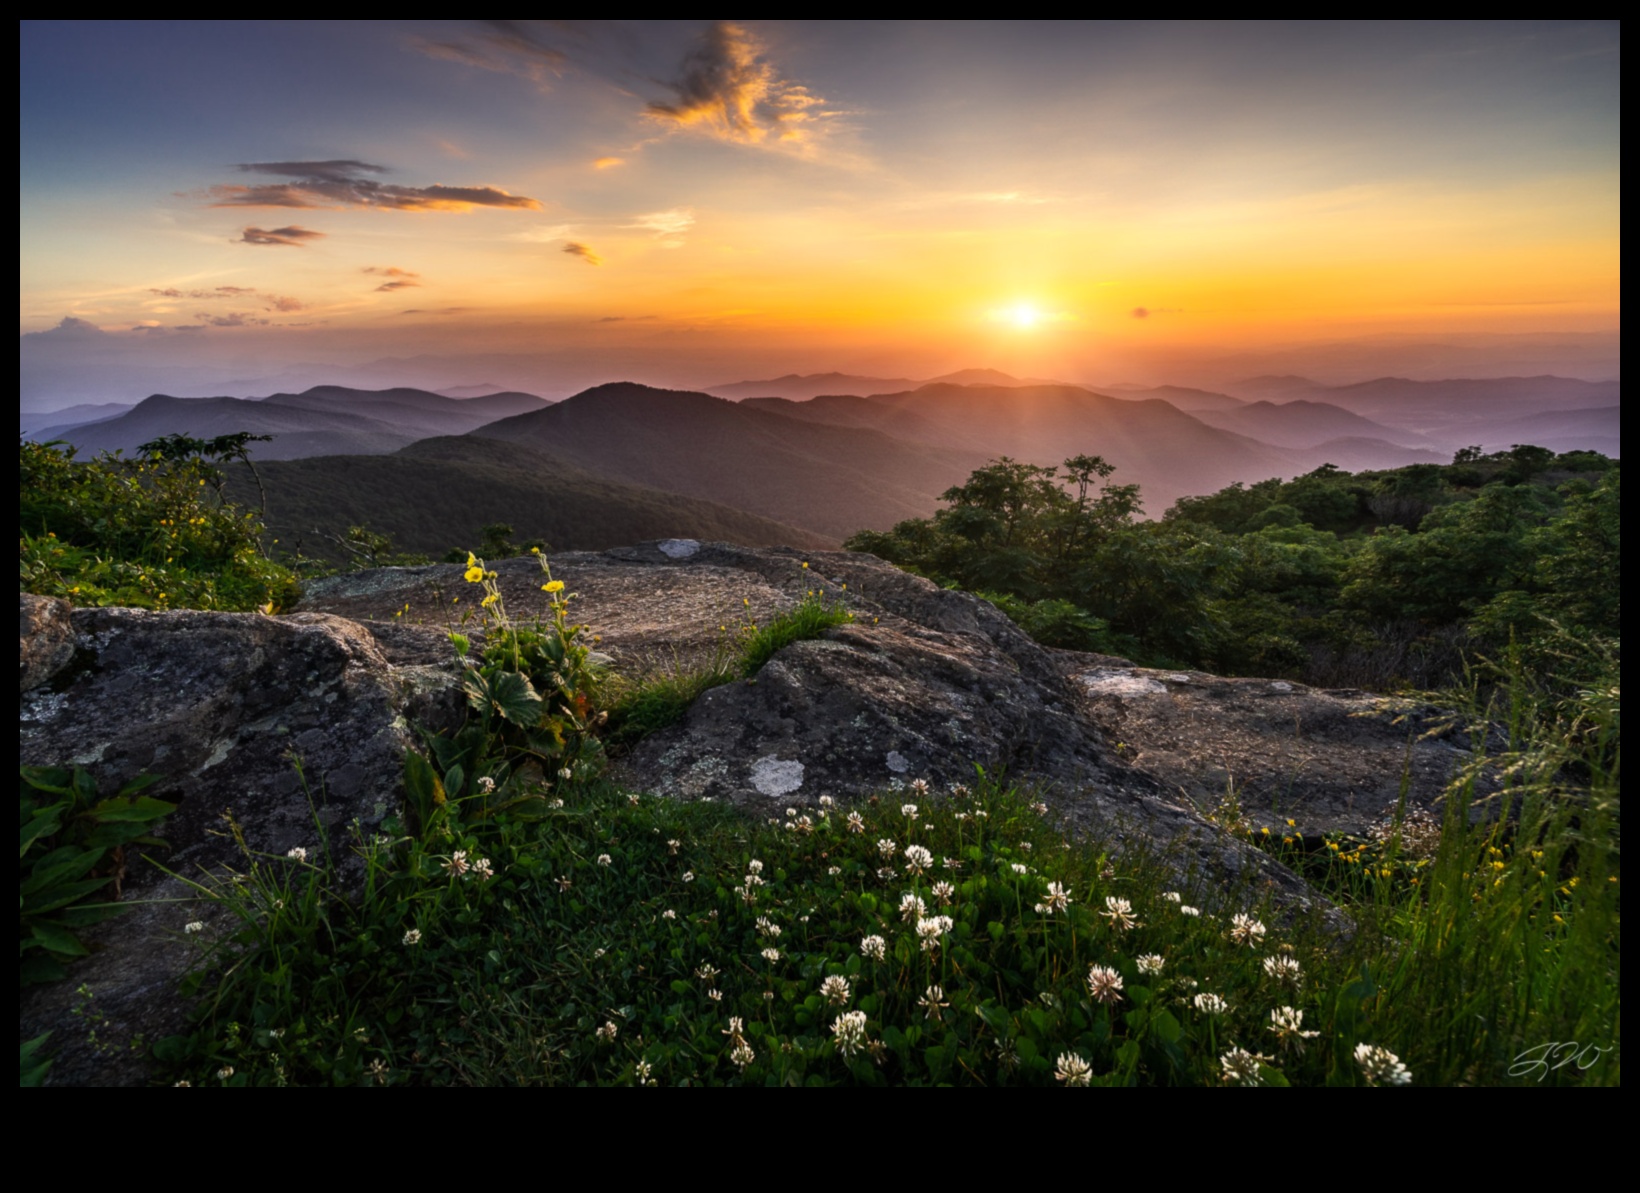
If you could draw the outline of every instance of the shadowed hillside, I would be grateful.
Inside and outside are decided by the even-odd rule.
[[[328,539],[359,525],[390,537],[398,550],[439,557],[451,549],[475,546],[480,526],[498,522],[514,526],[517,540],[545,539],[555,550],[596,550],[670,537],[819,550],[836,544],[830,539],[721,505],[600,478],[525,446],[471,438],[443,438],[423,441],[402,452],[389,456],[325,457],[258,465],[269,495],[269,531],[287,551],[300,546],[308,557],[340,558],[341,552]],[[256,492],[243,470],[234,470],[234,498],[255,504]]]
[[[475,432],[475,437],[500,439],[546,450],[598,475],[727,504],[839,539],[864,527],[887,528],[904,519],[929,515],[942,493],[996,453],[981,440],[950,446],[911,443],[877,431],[809,423],[698,393],[662,390],[626,383],[601,386],[539,412],[502,421]]]

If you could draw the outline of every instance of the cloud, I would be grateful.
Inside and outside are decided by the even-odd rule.
[[[1179,313],[1183,313],[1183,309],[1165,308],[1158,309],[1139,307],[1131,311],[1131,317],[1137,320],[1145,320],[1157,315],[1167,315]]]
[[[677,79],[667,84],[677,97],[671,102],[649,104],[648,116],[674,129],[698,132],[735,144],[805,151],[824,135],[826,121],[833,115],[823,98],[810,93],[806,87],[783,80],[774,66],[765,59],[765,46],[744,27],[729,21],[715,21],[703,34],[698,45],[686,56]]]
[[[56,327],[43,331],[22,334],[19,339],[40,342],[59,342],[92,340],[102,338],[105,334],[100,327],[88,321],[75,317],[69,316],[63,318]]]
[[[659,317],[654,315],[646,315],[635,317],[613,316],[600,318],[594,322],[598,324],[612,324],[628,322],[645,322],[658,321]]]
[[[265,309],[282,313],[292,313],[301,311],[305,309],[305,304],[296,298],[287,296],[269,296],[268,301],[270,305]]]
[[[626,227],[652,232],[668,247],[681,247],[683,243],[682,236],[694,227],[697,219],[691,209],[674,209],[638,216],[636,222]]]
[[[233,242],[259,246],[290,247],[305,247],[309,241],[324,238],[326,234],[294,225],[281,228],[268,230],[255,227],[245,228],[239,241]]]
[[[253,288],[230,286],[221,286],[208,290],[195,290],[185,291],[174,288],[150,288],[149,292],[162,298],[175,299],[206,300],[229,299],[257,292]]]
[[[593,163],[594,168],[600,170],[605,170],[621,166],[626,164],[626,159],[616,156],[606,156],[596,159]]]
[[[440,309],[408,309],[400,312],[400,316],[444,316],[465,313],[473,309],[468,307],[452,307]]]
[[[577,242],[570,242],[561,249],[563,253],[578,257],[590,264],[595,266],[603,264],[602,259],[587,245]]]
[[[385,277],[389,280],[378,286],[377,292],[393,292],[408,288],[416,288],[422,285],[419,273],[396,267],[366,267],[361,271],[366,274]]]
[[[269,326],[269,320],[254,317],[241,312],[233,312],[226,315],[214,316],[204,313],[196,315],[202,326],[221,328],[239,328],[251,326]],[[181,327],[177,330],[187,330]]]
[[[243,163],[238,166],[240,172],[284,176],[290,181],[251,185],[217,185],[207,191],[213,207],[260,207],[306,209],[367,209],[413,211],[466,211],[476,207],[537,210],[542,206],[538,200],[489,186],[445,186],[410,187],[388,184],[368,175],[389,173],[389,168],[349,159],[332,161]]]
[[[515,74],[528,79],[542,90],[548,90],[568,60],[565,53],[544,39],[545,26],[563,23],[538,20],[485,20],[473,22],[477,29],[474,36],[460,40],[411,39],[410,46],[426,56],[492,72]]]

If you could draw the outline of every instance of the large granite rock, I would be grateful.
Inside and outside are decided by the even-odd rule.
[[[57,1084],[121,1084],[145,1079],[139,1039],[152,1042],[181,1026],[175,983],[192,955],[182,926],[212,917],[188,883],[250,866],[223,818],[231,813],[251,851],[280,858],[293,847],[318,848],[318,824],[329,833],[339,857],[349,858],[348,830],[356,821],[367,834],[398,801],[404,752],[413,739],[409,721],[445,718],[453,712],[453,673],[391,667],[367,632],[347,620],[313,613],[289,617],[109,609],[72,612],[66,665],[35,669],[42,682],[20,695],[20,764],[85,767],[109,790],[147,772],[164,776],[152,793],[179,806],[159,832],[174,848],[156,858],[130,858],[123,890],[138,912],[104,924],[93,937],[96,954],[73,967],[73,981],[25,992],[20,1011],[24,1038],[52,1030]],[[36,617],[37,636],[23,636],[22,657],[63,657],[61,610]]]
[[[20,594],[20,694],[50,682],[72,661],[75,648],[70,606],[66,602],[27,594]]]

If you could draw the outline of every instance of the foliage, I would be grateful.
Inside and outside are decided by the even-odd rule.
[[[43,1085],[51,1065],[51,1060],[40,1056],[40,1052],[49,1039],[49,1034],[20,1044],[20,1088],[37,1088]]]
[[[841,598],[828,603],[823,592],[810,592],[795,608],[777,615],[765,626],[759,627],[750,623],[743,628],[740,646],[740,668],[742,677],[750,679],[780,650],[796,642],[818,638],[831,628],[851,623],[854,619]]]
[[[1456,679],[1467,649],[1497,650],[1510,641],[1543,642],[1561,627],[1615,640],[1620,634],[1620,464],[1590,452],[1561,456],[1524,446],[1493,455],[1465,450],[1450,467],[1427,465],[1353,475],[1328,466],[1289,482],[1272,480],[1179,501],[1160,522],[1134,522],[1141,500],[1135,487],[1113,485],[1111,467],[1096,457],[1076,457],[1061,471],[1001,459],[944,495],[948,506],[931,518],[856,536],[847,543],[937,580],[984,594],[1046,645],[1126,655],[1155,666],[1193,666],[1222,673],[1282,676],[1325,686],[1438,686]]]
[[[131,460],[104,454],[89,462],[76,461],[73,448],[20,442],[19,508],[21,590],[69,600],[76,605],[229,610],[278,609],[293,603],[300,594],[294,575],[261,556],[259,519],[223,500],[222,470],[199,454]]]
[[[112,796],[101,797],[95,779],[84,771],[25,767],[20,770],[19,924],[20,986],[64,979],[66,963],[89,952],[77,933],[126,909],[116,901],[124,868],[124,849],[133,844],[163,847],[163,842],[148,834],[148,828],[175,810],[175,805],[141,795],[159,780],[153,776],[141,777]]]

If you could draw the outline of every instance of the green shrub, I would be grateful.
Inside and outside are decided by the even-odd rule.
[[[238,611],[283,609],[300,597],[299,587],[292,573],[261,555],[259,518],[222,500],[222,471],[209,461],[195,457],[128,460],[104,454],[89,462],[76,461],[73,449],[20,442],[20,590],[64,599],[83,607],[187,608]]]

